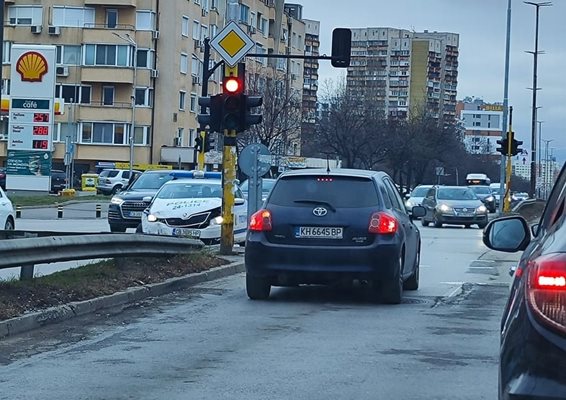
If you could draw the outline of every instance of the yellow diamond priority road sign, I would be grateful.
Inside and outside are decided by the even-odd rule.
[[[221,56],[225,63],[232,67],[236,65],[255,45],[254,41],[244,32],[236,22],[231,21],[213,38],[210,44],[213,49]]]

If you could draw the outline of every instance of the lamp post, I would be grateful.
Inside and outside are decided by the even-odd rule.
[[[538,168],[537,166],[538,174],[539,179],[541,176],[541,166],[540,168],[541,162],[541,153],[540,149],[542,148],[542,124],[546,121],[537,121],[538,125],[538,130],[537,135],[538,133],[538,147],[539,151],[537,155],[538,157]]]
[[[129,43],[133,48],[133,73],[132,92],[131,96],[132,108],[132,115],[131,126],[128,137],[129,143],[129,166],[130,178],[132,175],[134,160],[134,145],[135,133],[136,111],[136,94],[137,72],[137,44],[135,40],[128,34],[124,37],[120,35],[115,32],[113,32],[114,35],[123,40]]]
[[[545,164],[545,170],[543,178],[544,186],[545,199],[547,199],[548,195],[548,189],[549,189],[548,185],[549,165],[548,147],[549,145],[553,140],[554,139],[551,139],[547,140],[543,140],[545,143],[545,156],[544,160]]]
[[[529,195],[534,198],[536,194],[536,180],[537,176],[536,171],[536,163],[537,159],[536,155],[537,151],[536,134],[537,108],[537,91],[541,89],[537,87],[538,55],[543,53],[538,50],[539,19],[540,7],[552,6],[552,2],[549,1],[537,3],[537,2],[525,1],[524,3],[536,7],[535,38],[535,46],[534,51],[528,51],[534,56],[533,71],[533,85],[532,89],[533,91],[532,104],[531,137],[531,174],[530,191]]]

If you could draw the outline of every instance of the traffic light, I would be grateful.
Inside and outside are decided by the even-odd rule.
[[[252,109],[262,106],[263,102],[263,97],[259,96],[245,96],[244,107],[243,113],[245,116],[245,124],[242,130],[247,130],[252,125],[258,124],[262,122],[263,118],[262,114],[252,113]]]
[[[211,132],[221,132],[222,128],[222,112],[223,100],[221,95],[217,95],[210,97],[201,97],[198,99],[198,103],[201,108],[201,112],[198,116],[197,119],[202,128],[209,126]],[[209,110],[207,113],[207,109]]]
[[[198,152],[202,152],[203,148],[203,140],[200,134],[200,132],[195,139],[195,150]]]
[[[204,144],[204,151],[205,153],[210,151],[216,148],[214,139],[213,139],[212,135],[208,132],[206,133]]]
[[[511,134],[511,155],[515,156],[516,155],[517,155],[523,151],[519,146],[523,144],[523,141],[519,141],[515,139],[515,136],[513,131]]]
[[[496,141],[499,146],[500,144],[500,147],[498,147],[497,146],[496,151],[506,156],[508,155],[509,145],[509,141],[506,135],[505,139],[500,139]]]

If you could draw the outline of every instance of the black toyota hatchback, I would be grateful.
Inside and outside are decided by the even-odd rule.
[[[269,297],[271,286],[292,286],[300,284],[327,284],[348,280],[368,281],[386,303],[400,303],[403,289],[416,290],[419,284],[420,234],[408,214],[403,201],[390,177],[382,172],[342,169],[329,172],[323,169],[287,172],[279,177],[265,203],[264,208],[253,215],[249,224],[245,255],[247,294],[252,299],[264,299]],[[414,217],[424,216],[424,208],[419,206],[412,209]]]
[[[508,302],[504,311],[501,327],[501,337],[499,383],[499,398],[503,400],[520,399],[540,400],[559,399],[566,399],[566,182],[566,168],[563,168],[549,199],[539,224],[531,226],[520,216],[504,217],[491,222],[484,232],[484,243],[491,249],[510,252],[525,250],[516,270]]]

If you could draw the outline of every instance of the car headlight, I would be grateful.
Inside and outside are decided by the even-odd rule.
[[[158,219],[155,215],[151,214],[150,213],[147,217],[148,222],[156,222]]]
[[[223,218],[222,216],[218,216],[212,219],[211,220],[209,225],[212,226],[217,225],[221,225],[223,222]]]
[[[483,205],[480,206],[475,210],[479,213],[486,213],[488,211],[486,207]]]
[[[445,204],[442,204],[438,206],[438,209],[442,212],[448,212],[452,211],[452,207],[449,206]]]
[[[112,197],[111,202],[111,204],[120,205],[124,203],[124,200],[122,198],[118,197]]]

